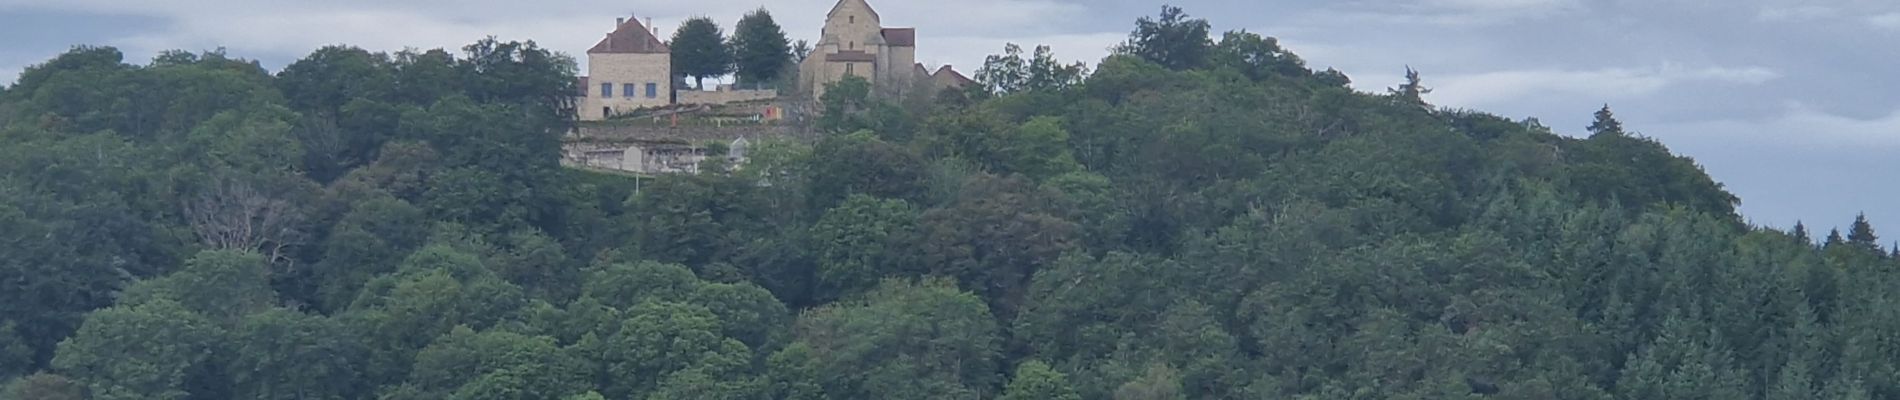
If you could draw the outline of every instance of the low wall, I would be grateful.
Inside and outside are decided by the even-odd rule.
[[[584,124],[578,128],[577,134],[567,138],[570,142],[579,141],[617,142],[632,141],[682,141],[692,143],[715,141],[727,142],[741,138],[754,141],[770,138],[788,138],[802,140],[814,140],[817,136],[788,125],[773,125],[767,124],[732,126],[706,126],[686,125],[675,127],[632,124]]]
[[[677,93],[677,104],[711,104],[716,105],[751,101],[768,100],[777,98],[779,93],[775,90],[768,89],[764,90],[728,90],[708,91],[682,90]]]

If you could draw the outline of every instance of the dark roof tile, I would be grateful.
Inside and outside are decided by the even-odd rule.
[[[590,54],[659,54],[670,53],[670,49],[662,42],[644,25],[639,22],[637,18],[631,18],[622,23],[595,46],[586,52]]]
[[[915,47],[916,43],[916,32],[914,28],[884,28],[881,33],[883,37],[889,45],[893,46],[908,47]]]

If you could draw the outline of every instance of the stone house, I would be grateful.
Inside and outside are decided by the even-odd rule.
[[[596,121],[642,108],[665,106],[673,103],[673,82],[669,47],[657,38],[655,30],[633,18],[617,18],[615,29],[588,51],[588,75],[579,78],[580,96],[576,99],[578,117],[584,121]]]

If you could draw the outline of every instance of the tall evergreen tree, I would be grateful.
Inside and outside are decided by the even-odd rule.
[[[1625,134],[1622,124],[1614,116],[1608,105],[1606,103],[1601,109],[1594,114],[1595,118],[1594,122],[1587,128],[1592,134],[1592,138],[1601,135],[1621,135]]]
[[[1790,234],[1799,241],[1805,244],[1812,245],[1812,239],[1810,234],[1804,224],[1804,223],[1798,221]]]
[[[766,9],[760,8],[745,15],[737,24],[733,33],[730,47],[734,54],[735,66],[735,74],[739,83],[756,87],[766,85],[780,78],[790,67],[793,55],[791,45],[785,33]]]
[[[675,33],[670,44],[673,70],[676,75],[695,79],[695,88],[704,90],[703,82],[705,78],[722,76],[733,72],[734,66],[733,52],[728,46],[722,29],[711,19],[706,17],[696,17],[685,21]]]
[[[1856,218],[1851,227],[1846,239],[1851,243],[1869,248],[1877,248],[1877,244],[1878,238],[1873,228],[1867,219],[1865,213],[1860,213]]]
[[[1419,71],[1407,66],[1405,75],[1406,83],[1402,84],[1396,89],[1388,89],[1389,93],[1405,103],[1420,106],[1428,106],[1422,96],[1431,93],[1432,90],[1424,86]]]

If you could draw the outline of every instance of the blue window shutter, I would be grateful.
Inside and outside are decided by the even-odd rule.
[[[613,86],[611,83],[602,83],[600,86],[601,90],[600,90],[602,98],[613,98],[612,92]]]
[[[657,98],[658,94],[658,87],[656,83],[646,83],[646,96],[649,98]]]
[[[635,91],[636,85],[629,83],[622,85],[623,96],[631,98],[635,96]]]

